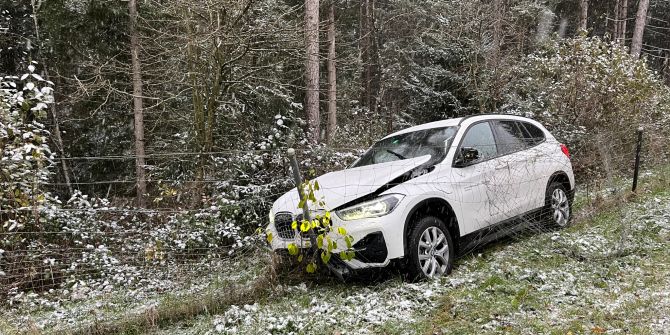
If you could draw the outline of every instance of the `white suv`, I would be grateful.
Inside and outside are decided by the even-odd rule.
[[[567,147],[559,142],[539,123],[531,119],[508,115],[478,115],[429,123],[402,130],[387,136],[375,144],[349,168],[320,176],[316,179],[320,186],[316,196],[324,202],[315,211],[332,211],[331,220],[333,227],[344,227],[353,238],[354,260],[344,260],[334,256],[329,265],[339,275],[359,269],[386,266],[395,260],[402,260],[412,278],[441,276],[450,273],[455,255],[461,255],[478,245],[507,234],[527,218],[535,218],[539,214],[555,226],[562,227],[567,225],[571,217],[570,209],[575,187],[574,177]],[[295,189],[280,197],[273,205],[268,230],[274,237],[271,242],[272,249],[280,253],[301,234],[292,228],[292,220],[301,220],[302,212],[298,207],[299,195]]]

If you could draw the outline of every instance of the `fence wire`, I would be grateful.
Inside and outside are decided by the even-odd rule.
[[[113,199],[76,192],[67,200],[36,192],[18,193],[14,190],[57,189],[67,184],[52,180],[37,180],[30,183],[5,180],[0,182],[4,190],[0,229],[0,298],[6,310],[26,308],[44,309],[74,301],[109,299],[135,299],[139,302],[157,298],[168,292],[182,292],[186,295],[219,288],[228,283],[247,283],[266,275],[274,259],[265,242],[264,232],[271,204],[280,196],[294,187],[283,149],[265,150],[223,150],[208,152],[151,153],[146,156],[153,165],[174,164],[176,160],[189,161],[203,157],[209,162],[222,162],[218,168],[231,175],[223,175],[212,168],[200,179],[188,177],[182,179],[151,176],[147,181],[152,194],[147,208],[134,207],[130,198]],[[588,215],[592,206],[609,198],[622,197],[630,190],[638,135],[628,129],[619,133],[593,134],[592,140],[571,151],[578,191],[573,202],[576,217]],[[328,148],[328,150],[298,149],[302,169],[313,175],[344,168],[363,152],[363,148]],[[664,178],[667,164],[668,142],[663,135],[647,132],[643,140],[641,183]],[[543,197],[523,188],[533,179],[520,180],[494,180],[498,187],[486,191],[487,199],[475,199],[470,204],[488,202],[497,212],[509,210],[528,197]],[[546,211],[522,218],[523,223],[515,231],[505,231],[506,238],[520,238],[551,230],[541,218],[552,214]],[[75,188],[90,187],[94,190],[109,188],[117,184],[133,187],[135,180],[81,180],[69,184]],[[55,158],[84,166],[91,162],[133,161],[134,155]],[[420,187],[467,188],[473,182],[445,182],[429,174],[414,184]],[[233,160],[242,154],[262,155],[256,168],[243,170]],[[17,325],[26,325],[36,321],[27,318],[12,320]],[[324,190],[341,191],[341,185],[326,185]],[[359,188],[379,187],[373,183],[358,183]],[[363,167],[367,173],[375,174],[376,166]],[[38,327],[48,327],[51,321],[41,321]],[[181,192],[191,192],[190,196],[178,199]],[[339,160],[337,167],[332,164],[332,157]],[[493,228],[487,234],[495,235],[499,232]],[[517,165],[517,169],[527,170],[526,165]],[[472,245],[474,251],[484,245]],[[317,158],[330,155],[331,160]]]

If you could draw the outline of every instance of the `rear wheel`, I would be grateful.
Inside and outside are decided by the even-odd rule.
[[[451,272],[453,265],[454,253],[453,240],[448,230],[443,222],[438,218],[431,216],[427,216],[420,219],[412,229],[408,237],[408,270],[409,274],[413,280],[424,278],[437,278],[441,276],[447,275]]]
[[[549,185],[546,195],[545,206],[543,210],[543,215],[546,221],[555,227],[562,228],[569,225],[571,217],[571,204],[565,188],[561,183],[554,182]]]

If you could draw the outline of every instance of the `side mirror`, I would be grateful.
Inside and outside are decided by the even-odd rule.
[[[456,168],[457,167],[462,167],[466,166],[480,158],[478,150],[474,148],[470,147],[462,147],[460,150],[458,158],[455,163]]]

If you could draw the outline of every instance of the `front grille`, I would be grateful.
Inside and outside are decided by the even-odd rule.
[[[287,239],[291,239],[295,237],[295,233],[292,228],[291,225],[293,221],[293,216],[289,213],[279,213],[275,215],[275,228],[280,238]]]

